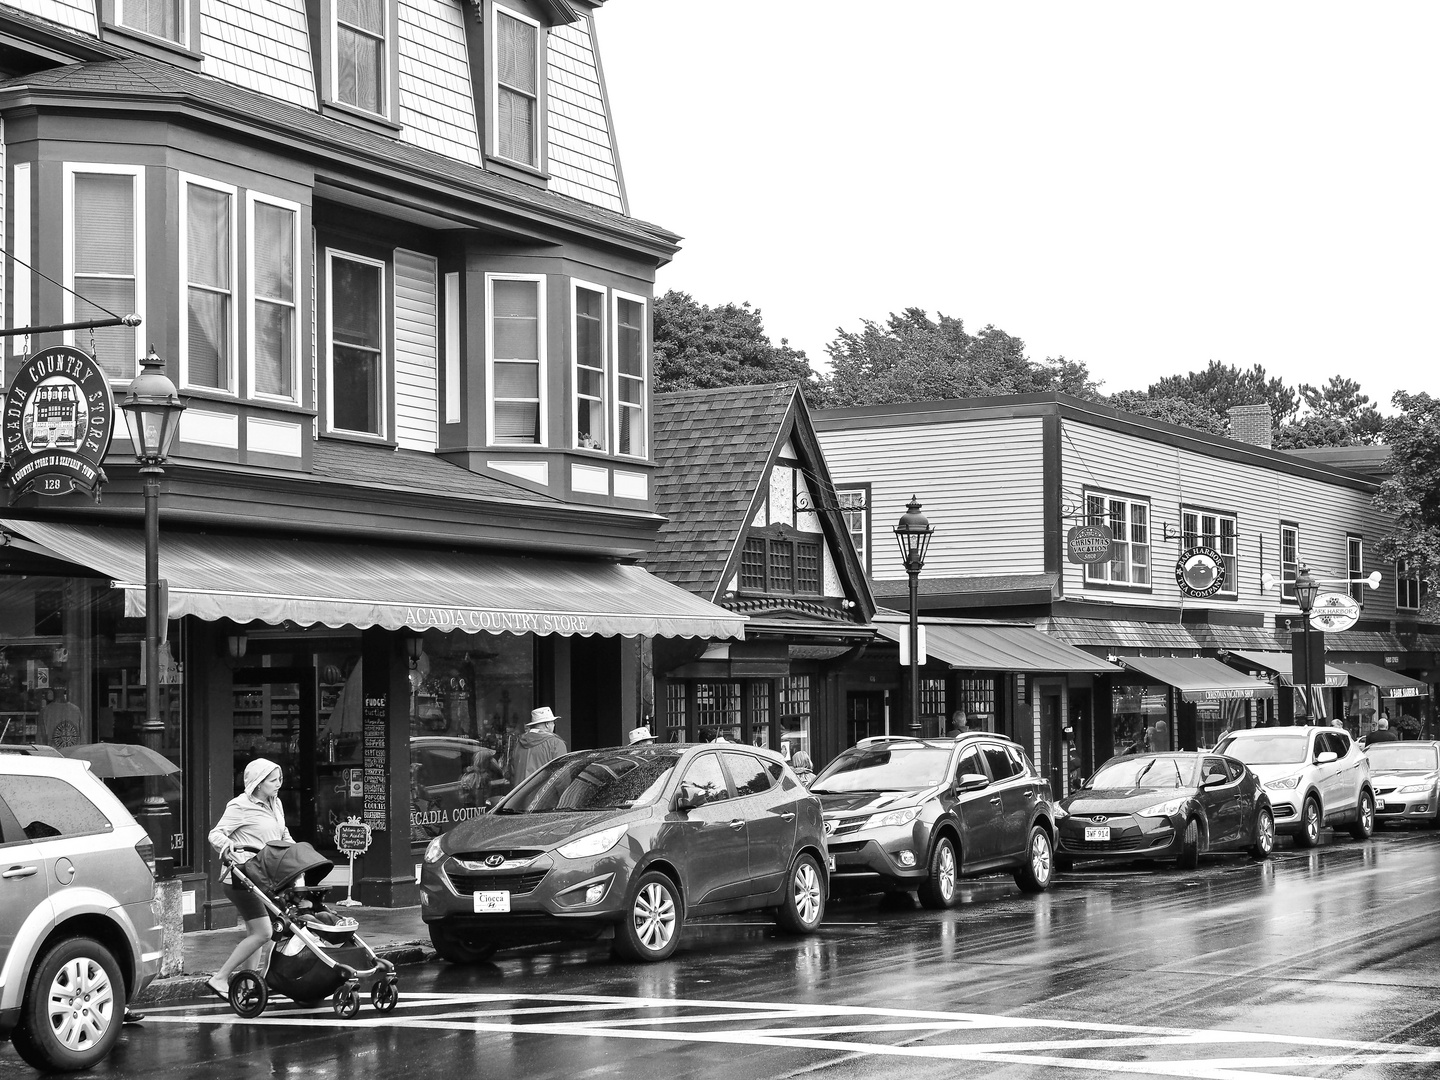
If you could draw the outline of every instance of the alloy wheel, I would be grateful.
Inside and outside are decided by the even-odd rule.
[[[943,846],[940,855],[938,881],[938,891],[947,901],[954,897],[957,885],[957,872],[954,848],[948,844]]]
[[[647,949],[657,951],[665,948],[673,937],[676,925],[676,912],[674,900],[669,891],[656,882],[648,882],[637,895],[632,912],[636,933]]]
[[[823,909],[823,888],[817,868],[809,860],[801,862],[797,867],[792,882],[794,905],[797,913],[806,925],[818,921],[819,914]]]

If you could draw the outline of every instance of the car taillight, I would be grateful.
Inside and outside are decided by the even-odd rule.
[[[135,848],[154,878],[156,869],[156,864],[153,841],[147,835],[136,842]]]

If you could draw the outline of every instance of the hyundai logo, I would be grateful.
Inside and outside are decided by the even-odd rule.
[[[499,867],[505,863],[505,855],[498,853],[487,855],[484,861],[485,866],[493,869]]]
[[[1091,819],[1094,824],[1103,824],[1109,821],[1108,815],[1102,815],[1093,815]]]

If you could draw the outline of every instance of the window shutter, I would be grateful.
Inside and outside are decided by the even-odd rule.
[[[437,445],[438,417],[438,393],[437,370],[438,334],[437,261],[432,257],[396,248],[394,259],[395,361],[395,437],[399,446],[422,451],[434,451]]]

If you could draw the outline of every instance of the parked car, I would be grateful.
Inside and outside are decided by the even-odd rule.
[[[1375,799],[1370,780],[1370,762],[1360,746],[1343,730],[1332,727],[1296,726],[1244,729],[1230,733],[1219,741],[1214,752],[1232,757],[1246,764],[1260,779],[1271,802],[1277,833],[1293,835],[1299,846],[1310,847],[1318,843],[1322,827],[1348,825],[1352,837],[1363,840],[1372,834],[1375,818]]]
[[[828,887],[820,801],[809,794],[780,755],[766,749],[730,744],[654,744],[570,753],[550,762],[518,785],[487,814],[460,824],[428,844],[421,867],[421,914],[439,956],[453,963],[482,962],[504,945],[567,937],[592,939],[613,932],[615,950],[626,959],[660,961],[674,953],[688,918],[753,909],[773,909],[778,926],[791,933],[813,933],[823,919]]]
[[[160,918],[154,907],[153,845],[144,830],[84,762],[44,755],[0,754],[0,945],[0,1027],[26,1062],[43,1071],[85,1070],[107,1056],[118,1036],[127,1004],[157,975],[162,951]]]
[[[1365,752],[1370,762],[1371,783],[1375,793],[1376,823],[1415,822],[1432,829],[1440,828],[1440,741],[1395,741],[1377,743],[1366,748]]]
[[[1194,869],[1202,853],[1245,850],[1255,859],[1267,859],[1274,847],[1275,825],[1270,803],[1257,776],[1238,760],[1203,751],[1128,755],[1111,758],[1080,789],[1057,804],[1057,865],[1067,870],[1076,858],[1125,859],[1174,859],[1181,869]]]
[[[1053,874],[1053,812],[1048,781],[1040,776],[1023,750],[1004,736],[986,733],[964,733],[952,739],[887,736],[864,739],[832,760],[809,786],[822,802],[835,884],[917,892],[923,905],[941,910],[956,903],[959,878],[1009,870],[1023,892],[1044,892]]]

